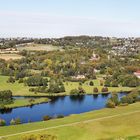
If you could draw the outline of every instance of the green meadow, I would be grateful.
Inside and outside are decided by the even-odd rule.
[[[26,99],[27,98],[23,99],[15,99],[12,104],[5,105],[6,108],[16,108],[20,107],[29,106],[33,105],[38,104],[49,102],[49,99],[47,98],[43,98],[29,99],[30,98]],[[32,100],[34,101],[31,101]]]

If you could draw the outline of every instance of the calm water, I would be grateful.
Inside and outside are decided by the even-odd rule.
[[[40,105],[35,105],[31,107],[24,107],[13,109],[5,110],[1,110],[0,113],[0,118],[5,119],[8,125],[9,123],[12,118],[16,118],[18,117],[21,119],[22,123],[26,123],[30,121],[32,121],[33,122],[42,120],[43,116],[48,115],[54,117],[58,115],[63,115],[65,116],[73,114],[77,114],[94,110],[98,110],[104,108],[105,108],[105,103],[110,96],[109,94],[107,95],[87,95],[79,97],[72,97],[68,96],[62,97],[58,97],[52,98],[52,101],[48,103],[38,104]],[[124,93],[120,93],[119,96],[120,97],[121,97],[125,95]]]

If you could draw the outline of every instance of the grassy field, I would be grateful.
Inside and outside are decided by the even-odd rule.
[[[23,57],[21,55],[15,54],[0,54],[0,59],[3,59],[7,61],[8,60],[13,59],[11,60],[21,59]]]
[[[38,98],[33,100],[35,101],[31,102],[29,100],[31,99],[18,99],[14,100],[14,103],[13,104],[5,105],[5,107],[10,108],[14,108],[28,106],[42,103],[49,102],[50,100],[49,99],[44,97],[45,98]]]
[[[0,76],[0,90],[10,90],[12,91],[14,96],[49,96],[50,94],[43,93],[39,93],[35,94],[34,92],[30,92],[28,86],[24,86],[24,84],[22,83],[15,82],[14,84],[8,83],[7,84],[8,77],[6,76]],[[100,80],[93,80],[94,84],[94,86],[90,86],[88,85],[89,81],[85,82],[82,86],[84,90],[85,90],[87,94],[94,94],[93,92],[93,88],[96,87],[99,89],[99,93],[101,93],[101,88],[102,90],[103,86],[100,86],[99,81]],[[66,91],[67,92],[56,94],[52,94],[55,95],[69,95],[69,94],[71,90],[79,87],[79,83],[77,82],[66,82],[64,83]],[[127,91],[131,91],[132,89],[133,88],[125,87],[109,87],[109,92],[114,92]]]
[[[140,103],[136,103],[131,105],[123,107],[118,107],[114,109],[105,109],[86,113],[77,115],[71,115],[71,116],[60,119],[51,120],[46,122],[41,122],[12,126],[0,127],[0,136],[2,136],[24,132],[28,134],[24,134],[25,135],[29,134],[26,132],[28,131],[40,129],[47,129],[45,130],[39,130],[35,132],[30,132],[30,134],[34,134],[41,133],[51,134],[57,136],[58,140],[108,140],[112,140],[114,139],[121,140],[116,138],[125,138],[129,137],[131,140],[136,138],[136,136],[140,136],[140,123],[139,119],[140,113]],[[12,136],[7,138],[7,140],[20,140],[23,135],[23,134],[18,134],[19,135]],[[79,122],[80,123],[75,123],[75,122]]]
[[[58,48],[60,47],[50,45],[38,44],[31,44],[29,45],[28,45],[24,47],[18,47],[17,50],[20,51],[24,50],[33,51],[50,51],[61,50],[63,49]]]

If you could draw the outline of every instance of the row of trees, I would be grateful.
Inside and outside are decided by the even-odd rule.
[[[113,94],[112,95],[108,100],[106,104],[107,107],[110,108],[114,108],[119,105],[126,105],[134,103],[138,101],[140,101],[140,92],[138,91],[133,91],[127,95],[122,97],[122,98],[119,99],[118,94],[115,93]]]

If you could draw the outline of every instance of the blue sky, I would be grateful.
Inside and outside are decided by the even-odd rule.
[[[59,37],[69,35],[91,35],[114,36],[121,37],[136,36],[140,36],[140,0],[0,0],[0,37],[15,37],[19,36],[38,37]]]

